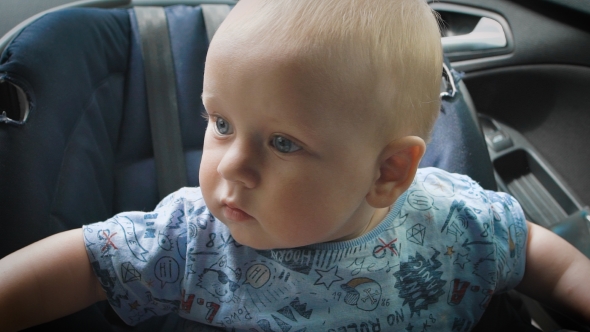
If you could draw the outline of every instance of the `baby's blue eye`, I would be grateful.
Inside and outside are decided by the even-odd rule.
[[[231,134],[231,129],[230,125],[227,121],[220,117],[216,117],[215,122],[215,128],[218,134],[222,135],[226,135]]]
[[[290,140],[284,137],[280,136],[274,136],[271,143],[276,150],[282,153],[290,153],[295,152],[301,149],[302,148]]]

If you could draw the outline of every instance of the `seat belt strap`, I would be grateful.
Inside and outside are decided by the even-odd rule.
[[[213,36],[219,27],[230,11],[230,6],[222,4],[201,4],[202,11],[208,38],[209,43],[213,37]]]
[[[177,99],[175,74],[166,14],[163,7],[133,7],[137,19],[141,49],[143,59],[147,97],[147,104],[149,113],[158,188],[159,195],[161,199],[180,188],[188,185],[185,158],[182,144]]]

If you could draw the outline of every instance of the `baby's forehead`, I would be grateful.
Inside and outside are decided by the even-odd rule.
[[[353,64],[352,56],[346,56],[346,50],[340,50],[339,57],[329,56],[333,49],[329,44],[317,44],[312,48],[302,43],[294,44],[275,42],[271,39],[259,41],[244,34],[239,36],[241,40],[236,40],[234,33],[229,33],[227,37],[223,35],[212,45],[207,62],[218,62],[217,70],[228,72],[217,77],[240,77],[240,82],[266,81],[270,88],[279,92],[274,95],[277,103],[281,103],[279,99],[285,99],[285,102],[294,102],[288,98],[295,95],[307,102],[319,105],[316,109],[337,109],[342,111],[338,115],[343,118],[354,112],[352,118],[373,118],[377,116],[376,112],[383,112],[384,108],[375,107],[379,102],[378,91],[380,86],[388,88],[389,84],[382,84],[384,75],[370,67],[357,62]],[[205,75],[206,87],[210,77]],[[315,112],[314,117],[321,116]]]
[[[293,87],[305,92],[308,97],[330,105],[340,105],[344,108],[358,110],[356,116],[360,118],[381,118],[381,123],[386,123],[381,116],[385,114],[389,123],[408,132],[419,124],[418,135],[426,136],[438,111],[441,63],[440,35],[436,21],[428,5],[420,0],[241,0],[224,22],[213,39],[206,61],[223,61],[227,68],[238,68],[254,78],[262,72],[271,72],[267,77],[272,80],[273,74],[291,77]]]
[[[368,120],[372,120],[369,127],[375,128],[374,114],[376,110],[371,107],[371,91],[363,91],[362,86],[368,86],[373,78],[367,77],[364,83],[359,84],[359,80],[348,80],[341,65],[329,63],[327,59],[307,56],[296,50],[289,52],[275,45],[259,45],[252,47],[229,43],[216,46],[212,51],[205,77],[205,86],[203,97],[209,110],[214,110],[217,103],[221,109],[236,108],[247,111],[250,119],[262,113],[265,122],[272,123],[272,119],[288,120],[290,127],[300,127],[295,131],[310,137],[317,136],[323,131],[329,131],[337,126],[338,130],[360,130]],[[244,99],[234,100],[237,91],[244,91],[244,85],[250,94],[240,94]]]

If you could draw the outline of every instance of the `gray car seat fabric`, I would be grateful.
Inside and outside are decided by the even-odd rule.
[[[493,174],[493,169],[487,147],[479,127],[474,121],[462,90],[457,89],[455,95],[442,97],[441,111],[433,129],[430,142],[427,146],[427,150],[421,162],[420,167],[434,166],[455,173],[466,174],[478,182],[483,188],[496,191],[497,187]],[[459,86],[462,74],[454,71],[446,58],[445,63],[450,70],[449,79],[454,80],[454,86]]]
[[[154,209],[159,199],[147,101],[145,78],[137,20],[133,9],[68,9],[45,15],[20,32],[0,57],[0,114],[12,115],[19,102],[11,85],[18,86],[26,95],[31,114],[23,125],[0,121],[0,208],[4,239],[0,243],[0,257],[51,234],[108,218],[121,211]],[[205,58],[208,46],[208,36],[200,6],[170,6],[165,8],[168,25],[175,77],[180,133],[186,165],[188,185],[198,186],[198,173],[206,124],[200,115],[203,108],[200,98]],[[470,175],[486,188],[496,189],[489,157],[482,138],[459,92],[454,98],[444,100],[440,118],[435,126],[433,137],[421,166],[435,166],[451,171]],[[51,327],[66,331],[83,329],[89,331],[127,330],[104,303],[89,308],[82,312],[30,330],[46,330]],[[156,322],[148,322],[133,330],[158,330],[162,325]]]
[[[51,234],[108,218],[120,211],[153,209],[159,200],[146,100],[145,82],[137,26],[132,10],[69,9],[46,15],[23,30],[4,52],[0,61],[0,76],[5,83],[17,85],[26,93],[31,113],[23,125],[0,123],[0,207],[5,238],[0,245],[0,257]],[[174,67],[176,74],[177,96],[182,141],[187,167],[188,185],[198,186],[198,172],[206,123],[200,115],[202,108],[200,96],[208,40],[200,7],[173,6],[165,8],[170,32]],[[105,320],[101,311],[109,309],[92,306],[81,319],[77,315],[49,324],[61,329],[74,326],[106,331],[116,319]],[[89,324],[75,324],[85,321]]]

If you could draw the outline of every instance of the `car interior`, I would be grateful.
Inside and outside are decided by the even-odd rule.
[[[152,210],[163,196],[183,186],[198,186],[198,173],[206,124],[201,117],[202,76],[208,44],[215,31],[237,0],[27,0],[3,0],[0,4],[0,91],[0,221],[5,235],[0,244],[0,258],[31,243],[55,233],[105,219],[121,211]],[[586,92],[590,79],[590,0],[448,0],[427,2],[440,15],[445,63],[441,88],[442,108],[421,166],[433,166],[470,176],[486,189],[510,192],[521,204],[528,219],[557,233],[590,257],[590,177],[584,173],[590,158],[586,143],[590,138],[590,95]],[[474,330],[548,331],[563,330],[590,331],[590,327],[565,315],[559,308],[549,308],[513,290],[493,299],[489,309]],[[28,330],[147,331],[165,330],[165,320],[147,322],[128,328],[104,302],[75,314]],[[145,22],[162,21],[157,27]],[[460,332],[472,326],[457,326]]]

